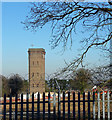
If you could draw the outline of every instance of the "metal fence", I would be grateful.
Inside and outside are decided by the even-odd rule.
[[[38,93],[37,98],[36,100],[34,97],[34,92],[31,97],[30,99],[28,93],[27,94],[27,98],[25,101],[23,98],[23,94],[21,94],[21,98],[19,101],[17,93],[15,97],[12,97],[11,94],[8,101],[5,93],[4,96],[4,98],[2,102],[2,106],[3,110],[2,117],[3,120],[9,119],[10,120],[14,119],[17,120],[26,120],[30,119],[32,120],[41,119],[45,120],[46,119],[64,119],[62,120],[69,119],[79,119],[77,120],[84,119],[88,119],[88,120],[92,119],[96,120],[97,119],[103,119],[108,118],[108,120],[112,119],[112,111],[109,109],[112,108],[112,100],[110,99],[110,95],[108,90],[107,94],[105,94],[104,91],[102,95],[99,93],[95,94],[93,91],[93,93],[89,93],[91,92],[81,94],[79,91],[78,93],[72,92],[74,93],[68,92],[67,95],[64,91],[61,95],[59,92],[53,94],[53,98],[51,98],[51,93],[49,92],[47,96],[47,98],[45,93],[43,93],[43,96],[41,100],[40,97],[40,93]]]

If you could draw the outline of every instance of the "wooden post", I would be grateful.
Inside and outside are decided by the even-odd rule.
[[[56,95],[54,91],[53,100],[53,112],[54,120],[56,119]]]
[[[32,93],[32,120],[34,119],[34,93]]]
[[[68,92],[68,120],[70,119],[70,92]]]
[[[18,106],[18,96],[16,92],[15,103],[15,120],[17,120],[17,116]]]
[[[29,94],[27,92],[27,96],[26,107],[26,120],[29,120]]]
[[[10,97],[9,110],[9,120],[12,120],[12,95],[10,93]]]
[[[88,92],[88,120],[90,120],[90,92]]]
[[[83,94],[83,120],[85,120],[85,91]]]
[[[4,114],[3,112],[4,116],[4,118],[3,116],[4,120],[6,120],[6,94],[4,94]]]
[[[63,120],[65,120],[65,92],[63,92]]]
[[[38,91],[38,95],[37,108],[37,119],[40,119],[40,93]]]
[[[50,93],[49,91],[48,98],[48,119],[50,119]]]
[[[80,120],[80,92],[78,92],[78,120]]]
[[[21,120],[23,120],[23,92],[21,95]]]
[[[43,93],[43,120],[45,120],[45,93]]]
[[[73,119],[75,119],[75,91],[73,94]]]
[[[61,114],[61,109],[60,96],[60,92],[58,92],[58,120],[60,120]]]

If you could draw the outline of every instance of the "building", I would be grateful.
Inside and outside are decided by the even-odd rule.
[[[41,92],[39,93],[45,92],[45,50],[41,48],[30,48],[28,51],[29,59],[28,57],[29,61],[29,89],[30,93],[32,93]]]

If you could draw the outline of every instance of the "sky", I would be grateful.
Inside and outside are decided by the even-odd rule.
[[[62,68],[65,66],[65,62],[63,61],[69,62],[73,60],[80,52],[79,48],[80,48],[81,44],[80,46],[79,39],[83,38],[80,35],[80,34],[76,37],[73,39],[75,39],[73,44],[72,49],[67,48],[65,52],[62,55],[62,47],[61,45],[53,50],[52,50],[50,44],[49,46],[49,42],[51,39],[51,28],[50,24],[48,24],[41,29],[38,29],[36,33],[29,31],[28,31],[24,29],[24,25],[21,22],[25,20],[25,18],[28,14],[30,9],[30,3],[28,2],[3,2],[2,5],[2,75],[9,77],[10,76],[13,74],[19,74],[24,77],[28,76],[28,50],[29,48],[44,48],[46,52],[45,61],[45,69],[46,75],[48,75],[52,74],[61,68]],[[87,64],[90,66],[94,66],[99,64],[103,64],[106,62],[105,61],[102,55],[101,57],[98,50],[93,49],[88,52],[87,57],[85,61],[85,64]],[[80,25],[79,24],[79,29],[81,29]],[[32,47],[32,43],[34,46]]]

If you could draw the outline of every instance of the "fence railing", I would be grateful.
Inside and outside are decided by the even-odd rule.
[[[35,100],[34,93],[32,95],[30,99],[28,93],[27,94],[27,99],[24,100],[23,98],[23,94],[21,94],[21,99],[18,99],[18,97],[17,93],[15,97],[12,97],[11,94],[8,101],[5,93],[4,96],[4,98],[2,102],[2,106],[3,110],[2,116],[3,120],[10,119],[8,120],[12,120],[12,118],[16,120],[33,119],[31,120],[41,119],[45,120],[46,118],[49,119],[62,119],[60,118],[67,119],[79,119],[77,120],[84,119],[89,119],[87,120],[94,119],[102,119],[100,118],[106,119],[104,118],[112,119],[112,109],[110,109],[110,107],[112,104],[112,100],[110,99],[110,95],[108,91],[106,95],[103,91],[103,94],[97,93],[96,95],[93,91],[93,93],[89,93],[91,92],[81,94],[80,92],[76,93],[74,92],[72,93],[68,92],[67,95],[64,91],[61,95],[59,92],[53,94],[53,98],[51,98],[51,93],[49,92],[47,96],[44,92],[41,100],[40,95],[40,93],[39,92]]]

